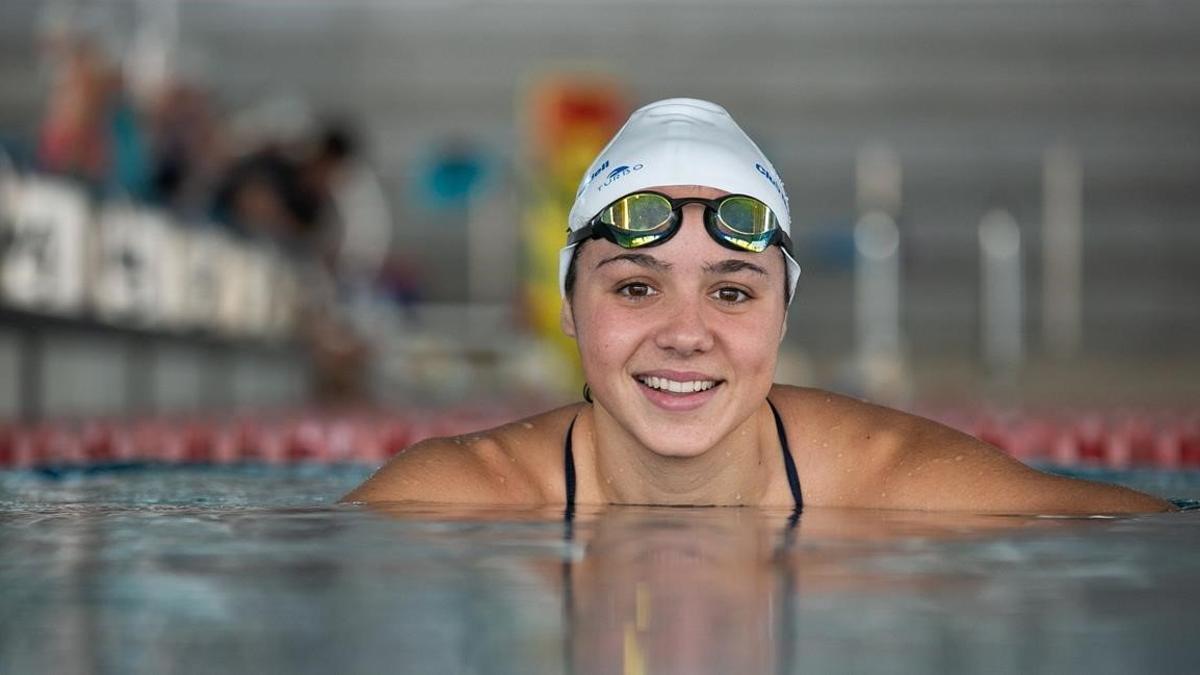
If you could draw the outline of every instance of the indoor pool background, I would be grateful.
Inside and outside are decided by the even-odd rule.
[[[560,511],[472,509],[417,505],[378,510],[333,503],[369,472],[361,466],[137,468],[66,472],[0,471],[0,673],[394,672],[425,673],[1068,672],[1108,673],[1187,672],[1200,658],[1194,614],[1200,598],[1198,514],[1189,512],[1117,518],[1038,518],[809,508],[796,519],[787,512],[743,509],[614,508],[579,512],[569,524]],[[1191,505],[1200,495],[1200,472],[1144,471],[1102,475]]]

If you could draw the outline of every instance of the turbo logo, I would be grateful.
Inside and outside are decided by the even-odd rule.
[[[644,165],[639,163],[634,165],[622,165],[615,168],[607,175],[605,181],[596,190],[601,191],[606,187],[628,175],[633,172],[641,170]]]

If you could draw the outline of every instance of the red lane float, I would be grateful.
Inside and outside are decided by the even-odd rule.
[[[107,418],[26,425],[0,424],[0,468],[18,469],[135,463],[194,464],[273,463],[351,463],[377,466],[421,440],[437,436],[461,436],[520,418],[530,407],[475,406],[441,409],[412,409],[401,412],[370,410],[335,411],[306,410],[220,417],[113,419]],[[1200,411],[1052,411],[955,408],[922,412],[926,415],[975,436],[1026,463],[1079,466],[1200,470]]]
[[[13,428],[8,425],[0,425],[0,469],[13,466],[15,462],[15,450],[16,434]]]

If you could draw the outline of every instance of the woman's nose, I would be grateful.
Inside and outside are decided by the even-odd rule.
[[[671,302],[669,307],[660,307],[666,310],[661,316],[661,324],[655,336],[655,343],[659,348],[671,351],[683,356],[706,352],[712,348],[714,337],[704,315],[703,298],[679,298]]]

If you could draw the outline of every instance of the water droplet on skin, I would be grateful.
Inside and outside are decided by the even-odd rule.
[[[534,427],[533,423],[527,422],[523,422],[522,424],[523,428],[528,429],[533,429]]]
[[[955,461],[959,461],[963,460],[963,456],[962,455],[958,455],[955,457]]]

